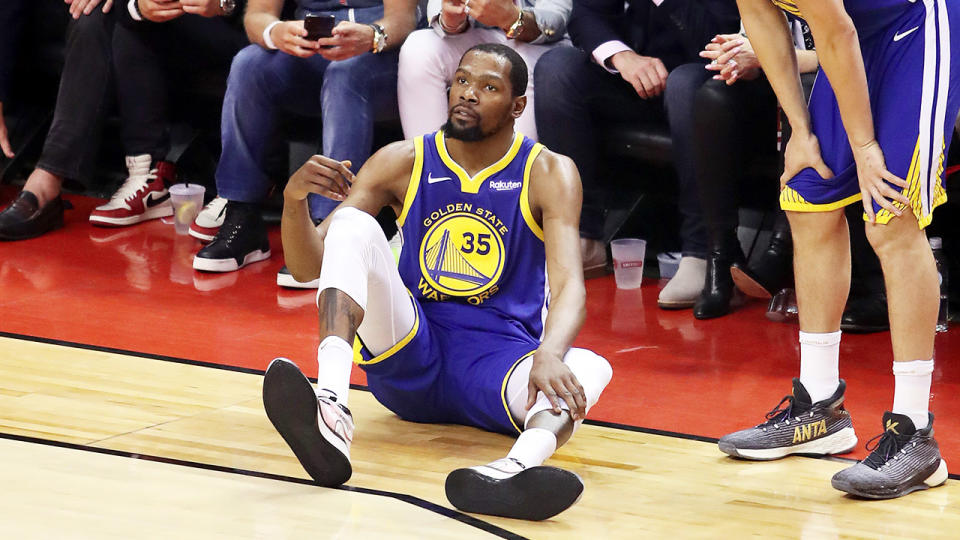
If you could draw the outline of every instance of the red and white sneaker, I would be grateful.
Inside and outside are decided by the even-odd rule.
[[[127,226],[144,221],[173,215],[173,209],[166,186],[175,183],[175,167],[171,162],[159,161],[151,169],[151,156],[147,154],[136,156],[126,156],[126,163],[129,175],[125,182],[112,196],[110,200],[92,211],[89,220],[93,225],[111,227]]]
[[[268,417],[295,455],[308,474],[321,486],[334,487],[344,484],[351,476],[350,448],[354,430],[353,418],[348,408],[325,396],[317,396],[308,379],[293,362],[284,358],[275,358],[265,372],[262,391],[264,407]]]
[[[200,212],[189,230],[189,235],[203,242],[211,242],[224,222],[227,199],[218,196],[209,202]]]

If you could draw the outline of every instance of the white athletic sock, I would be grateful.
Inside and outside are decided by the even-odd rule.
[[[841,331],[826,333],[810,333],[799,331],[799,339],[801,352],[800,381],[808,392],[813,403],[829,398],[836,390],[839,384],[839,349],[841,337]]]
[[[521,463],[527,468],[539,466],[556,451],[557,445],[557,439],[555,433],[543,428],[529,428],[522,432],[506,457],[515,459]]]
[[[343,339],[337,336],[328,336],[320,344],[318,348],[318,373],[317,392],[318,396],[333,397],[340,404],[347,406],[349,392],[350,376],[353,363],[353,348]]]
[[[893,363],[893,372],[895,376],[895,392],[892,412],[910,417],[917,429],[922,429],[928,426],[928,410],[934,359]]]

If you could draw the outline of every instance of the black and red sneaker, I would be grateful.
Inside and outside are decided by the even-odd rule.
[[[126,163],[129,175],[125,182],[112,196],[109,201],[93,210],[89,219],[92,225],[111,227],[127,226],[144,221],[173,215],[173,209],[167,187],[175,182],[175,167],[173,163],[162,161],[153,162],[149,153],[137,156],[127,156]]]

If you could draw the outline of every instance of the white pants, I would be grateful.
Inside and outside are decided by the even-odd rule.
[[[398,102],[404,136],[408,139],[437,130],[445,123],[448,117],[448,88],[462,56],[469,48],[482,43],[497,43],[506,45],[516,50],[525,61],[528,69],[528,84],[526,89],[527,107],[517,122],[517,130],[536,141],[537,133],[534,111],[534,68],[539,58],[555,44],[535,45],[508,39],[502,31],[484,28],[472,28],[464,33],[440,37],[434,29],[428,28],[413,32],[407,37],[400,51],[398,74]]]
[[[372,216],[358,209],[348,207],[339,209],[329,218],[331,222],[324,243],[324,252],[317,299],[324,290],[331,288],[344,292],[365,311],[357,332],[371,354],[378,355],[388,350],[410,332],[415,322],[416,314],[410,295],[403,282],[388,242],[380,226]],[[586,349],[570,348],[562,361],[569,367],[585,390],[588,408],[595,404],[612,375],[612,369],[605,359]],[[525,422],[532,414],[551,408],[548,400],[540,393],[537,403],[530,412],[526,411],[528,392],[527,387],[534,357],[530,356],[516,367],[507,384],[506,395],[510,412],[518,422]]]

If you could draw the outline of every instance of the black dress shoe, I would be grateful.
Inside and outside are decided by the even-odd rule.
[[[856,298],[852,298],[848,301],[841,320],[841,330],[852,333],[871,333],[889,330],[889,320],[887,300],[884,294],[872,294]]]
[[[732,278],[738,289],[748,296],[766,299],[770,299],[781,290],[792,286],[792,240],[789,229],[774,232],[766,249],[761,255],[755,266],[749,268],[744,261],[735,262],[732,266],[731,271]]]
[[[28,239],[42,235],[50,231],[64,227],[64,202],[59,195],[40,209],[37,197],[29,191],[21,191],[11,204],[0,213],[0,240],[12,241]]]
[[[745,264],[744,256],[735,235],[732,235],[708,253],[704,288],[693,307],[694,318],[702,320],[720,317],[730,313],[734,298],[734,283],[731,277],[730,267],[735,263]]]

